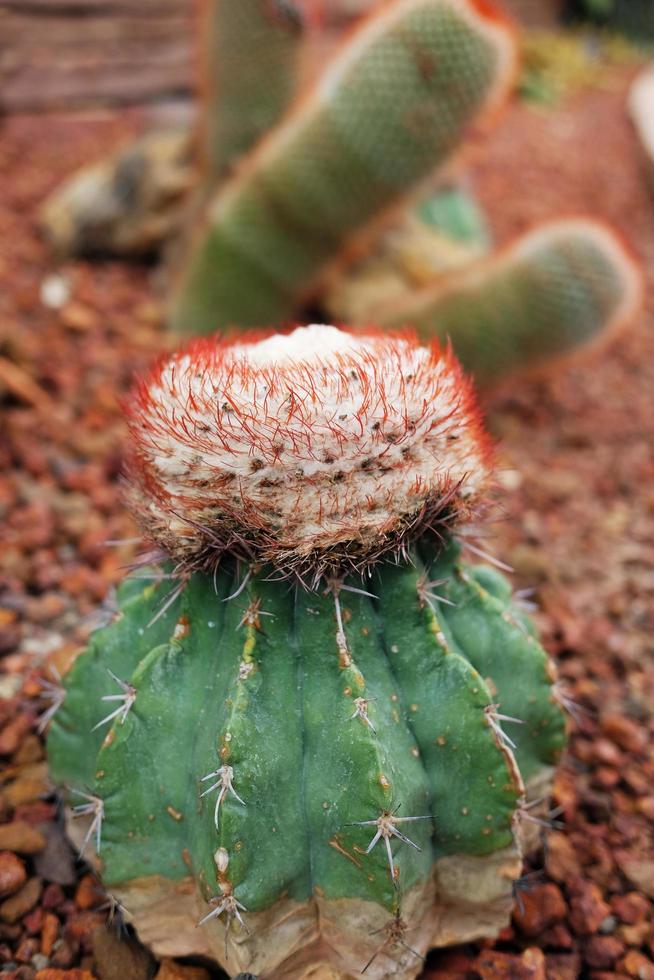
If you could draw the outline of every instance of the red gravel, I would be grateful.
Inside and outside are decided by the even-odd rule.
[[[134,545],[105,546],[106,539],[130,539],[135,531],[119,499],[120,448],[124,430],[117,400],[132,376],[165,342],[147,268],[71,262],[57,269],[35,233],[37,203],[74,167],[108,151],[137,128],[138,119],[97,116],[90,118],[11,118],[5,123],[0,157],[0,298],[0,398],[5,416],[0,444],[0,516],[5,526],[0,583],[0,695],[0,752],[5,764],[0,791],[0,968],[6,977],[24,980],[105,980],[118,953],[96,882],[75,861],[60,835],[36,729],[39,665],[49,659],[62,666],[88,634],[106,590],[121,577]],[[654,672],[652,664],[654,625],[654,411],[654,308],[651,282],[646,314],[600,355],[557,370],[548,380],[515,382],[488,404],[491,427],[501,440],[507,515],[490,545],[516,568],[516,585],[535,585],[544,640],[558,660],[561,677],[580,708],[568,755],[556,778],[554,803],[561,807],[563,828],[545,834],[520,892],[513,924],[497,941],[432,953],[424,976],[441,978],[558,980],[654,977]],[[583,211],[612,219],[654,269],[654,203],[648,197],[624,107],[627,76],[618,75],[608,91],[584,93],[559,110],[514,106],[493,137],[472,147],[472,175],[501,241],[546,216]],[[135,979],[159,969],[162,980],[207,980],[169,961],[156,967],[138,947],[119,943]],[[69,296],[58,310],[41,301],[62,285],[53,274],[67,281]]]

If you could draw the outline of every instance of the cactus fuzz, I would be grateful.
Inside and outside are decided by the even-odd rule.
[[[473,512],[487,486],[490,452],[470,385],[449,350],[419,346],[412,338],[350,334],[330,326],[313,326],[247,343],[242,339],[200,341],[161,364],[141,383],[130,404],[132,504],[148,536],[183,565],[212,569],[226,552],[257,563],[271,563],[285,575],[308,572],[314,579],[327,569],[360,571],[387,554],[402,556],[410,542],[429,528],[467,518]]]

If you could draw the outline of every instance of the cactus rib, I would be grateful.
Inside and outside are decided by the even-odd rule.
[[[198,15],[198,36],[201,46],[201,94],[204,110],[201,117],[200,152],[205,178],[209,187],[226,174],[237,159],[252,147],[263,134],[278,121],[294,94],[297,63],[303,31],[303,16],[299,5],[286,0],[201,0]]]
[[[296,911],[318,893],[335,929],[348,927],[339,918],[342,898],[379,903],[394,917],[407,893],[429,896],[430,869],[446,856],[499,854],[513,842],[513,821],[523,791],[512,752],[490,721],[496,697],[507,707],[506,685],[494,683],[493,694],[473,665],[478,656],[473,622],[468,636],[455,638],[463,610],[444,604],[438,615],[419,596],[420,557],[412,556],[417,567],[385,569],[376,585],[377,598],[350,592],[342,604],[345,640],[339,638],[332,596],[281,590],[262,572],[253,574],[246,593],[219,608],[235,581],[227,572],[217,574],[218,599],[209,576],[193,575],[183,593],[177,621],[168,620],[169,639],[141,657],[129,680],[140,689],[136,710],[122,726],[118,717],[97,756],[92,798],[104,802],[102,849],[105,880],[130,908],[130,881],[162,876],[174,883],[193,874],[206,907],[197,906],[216,956],[224,962],[225,941],[232,960],[236,940],[242,956],[249,940],[235,911],[247,920],[289,898]],[[80,700],[69,699],[52,722],[49,749],[54,776],[80,785],[90,736],[79,720],[89,718]],[[560,714],[546,681],[520,702],[537,717],[547,717],[552,730],[549,742],[531,721],[515,734],[516,754],[531,761],[531,771],[552,765],[551,738],[559,749],[564,732]],[[149,588],[123,608],[121,620],[96,637],[95,644],[65,681],[69,692],[80,685],[80,665],[96,680],[87,693],[97,715],[103,708],[95,693],[103,673],[93,669],[98,649],[104,652],[102,671],[121,655],[110,633],[131,614],[144,621],[159,597]],[[476,584],[483,606],[497,603],[505,640],[521,648],[522,658],[510,661],[514,682],[542,666],[545,654],[511,619],[501,619],[499,601]],[[214,799],[204,794],[202,776],[229,766],[237,793],[224,793],[216,827]],[[449,561],[446,590],[451,595],[472,577],[454,554]],[[255,595],[272,618],[239,627],[245,609],[252,608]],[[368,699],[374,730],[352,711],[357,696]],[[187,743],[190,766],[179,766],[179,745]],[[217,620],[208,631],[206,610],[216,610]],[[191,726],[183,722],[190,705],[196,705]],[[260,950],[247,963],[260,970]]]

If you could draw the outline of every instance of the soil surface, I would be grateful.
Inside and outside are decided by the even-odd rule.
[[[37,235],[36,210],[43,197],[76,167],[108,152],[141,127],[139,113],[8,118],[0,150],[0,399],[4,416],[0,444],[0,518],[4,524],[0,584],[0,752],[4,765],[0,788],[0,968],[8,977],[77,980],[173,979],[206,980],[206,969],[169,961],[159,964],[122,932],[102,890],[64,841],[56,797],[48,783],[37,718],[46,706],[40,681],[52,663],[62,668],[98,622],[100,604],[136,550],[135,529],[120,500],[119,475],[124,426],[118,402],[133,374],[170,342],[163,331],[150,269],[113,262],[56,264]],[[542,634],[573,702],[570,749],[557,777],[552,805],[558,812],[553,829],[542,828],[542,842],[518,891],[513,925],[497,940],[430,954],[425,977],[548,980],[632,978],[654,980],[654,356],[654,282],[650,274],[646,311],[607,348],[552,371],[546,379],[522,379],[485,398],[490,427],[500,441],[500,481],[505,519],[490,533],[487,548],[515,568],[516,588],[533,587]],[[514,105],[491,136],[476,136],[466,157],[500,243],[540,220],[564,214],[587,212],[617,224],[650,271],[654,270],[654,209],[624,105],[630,73],[623,69],[558,108]]]

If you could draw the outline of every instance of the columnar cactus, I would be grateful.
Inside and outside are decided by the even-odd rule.
[[[493,568],[466,564],[463,552],[476,553],[473,522],[482,517],[492,476],[492,453],[469,385],[449,350],[421,346],[409,336],[355,335],[324,326],[271,337],[200,341],[158,365],[136,390],[129,405],[131,502],[145,532],[165,565],[131,575],[120,589],[114,622],[95,633],[66,676],[48,739],[53,777],[67,786],[83,849],[94,847],[105,883],[125,907],[142,938],[161,953],[213,955],[228,971],[289,978],[414,977],[429,947],[498,933],[510,914],[513,887],[521,872],[522,823],[531,799],[543,796],[566,736],[554,671],[504,577]]]
[[[473,207],[474,235],[462,245],[456,234],[448,236],[447,221],[459,220],[466,195],[455,198],[460,213],[445,208],[436,230],[426,215],[430,204],[448,199],[442,192],[421,197],[417,192],[461,141],[471,123],[506,99],[515,73],[515,42],[511,27],[491,3],[472,0],[395,0],[364,19],[351,37],[346,39],[316,81],[275,128],[238,163],[231,179],[216,183],[217,169],[204,166],[208,204],[176,254],[170,310],[171,325],[182,332],[205,333],[224,326],[244,327],[287,320],[309,303],[343,322],[413,327],[424,337],[450,338],[457,354],[481,382],[494,382],[509,373],[547,363],[609,334],[635,312],[642,296],[638,269],[612,230],[599,222],[581,219],[551,222],[523,237],[509,250],[480,263],[480,252],[487,250],[477,212]],[[242,120],[241,102],[213,84],[212,71],[206,70],[207,90],[216,96],[203,105],[204,131],[229,116]],[[266,74],[252,62],[242,70],[255,108],[270,97]],[[261,13],[261,0],[250,0],[253,16],[272,30],[270,11]],[[204,40],[205,62],[220,68],[221,60]],[[226,137],[227,158],[237,157]],[[218,2],[215,17],[225,17]]]
[[[299,5],[285,0],[239,0],[235,3],[224,0],[201,0],[198,6],[199,33],[202,39],[202,65],[200,75],[203,99],[206,109],[201,118],[200,154],[205,172],[212,179],[223,177],[233,161],[249,149],[280,117],[294,94],[297,82],[297,67],[305,17]]]
[[[517,239],[507,248],[481,262],[469,263],[384,303],[383,294],[376,303],[373,291],[353,283],[348,292],[341,287],[341,295],[352,304],[358,303],[359,318],[395,328],[409,323],[423,337],[455,338],[457,356],[480,383],[492,383],[518,371],[536,367],[573,352],[599,338],[606,342],[637,311],[642,299],[642,278],[638,265],[617,235],[604,224],[584,218],[550,222]],[[331,310],[347,317],[349,310],[339,305],[337,293]]]
[[[359,247],[385,215],[402,204],[408,192],[429,175],[455,147],[473,120],[505,97],[515,72],[515,52],[512,31],[486,0],[394,0],[362,23],[328,66],[313,88],[241,165],[234,176],[214,196],[186,245],[187,258],[175,271],[171,318],[174,328],[196,334],[230,326],[250,327],[291,318],[298,304],[315,294],[329,267]]]
[[[124,255],[150,253],[168,237],[168,322],[179,333],[201,334],[305,320],[310,313],[354,324],[413,324],[424,337],[449,335],[456,353],[484,381],[557,357],[601,337],[635,309],[640,297],[636,273],[610,229],[595,222],[551,223],[494,260],[479,263],[486,248],[479,212],[464,195],[442,195],[442,168],[473,126],[487,121],[510,95],[517,62],[514,28],[489,0],[338,0],[200,0],[197,22],[200,108],[196,133],[156,134],[115,155],[111,160],[78,173],[49,199],[41,212],[47,236],[60,253],[114,252]],[[361,14],[351,33],[343,25]]]

